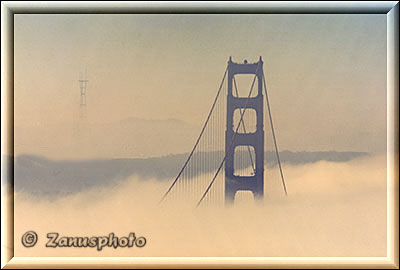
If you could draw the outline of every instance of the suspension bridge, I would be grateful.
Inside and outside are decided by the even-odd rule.
[[[230,57],[216,95],[197,140],[178,174],[161,199],[160,203],[170,200],[176,200],[186,203],[191,203],[196,208],[202,205],[231,205],[234,201],[237,191],[250,191],[254,196],[255,200],[262,200],[264,196],[264,162],[266,134],[264,130],[264,119],[270,119],[266,123],[270,128],[283,188],[287,196],[287,192],[275,134],[261,55],[258,62],[250,63],[246,60],[242,63],[234,63]],[[237,78],[242,76],[252,76],[250,85],[243,90],[238,87]]]

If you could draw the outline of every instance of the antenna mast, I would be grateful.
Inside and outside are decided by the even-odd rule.
[[[80,86],[80,117],[81,119],[85,119],[87,116],[86,97],[86,93],[88,81],[86,78],[87,74],[86,69],[84,77],[81,71],[80,76],[79,82]]]

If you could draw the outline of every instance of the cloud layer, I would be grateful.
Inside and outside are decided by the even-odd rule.
[[[64,197],[54,201],[41,200],[24,193],[17,193],[15,197],[15,242],[16,256],[386,256],[386,157],[363,157],[344,163],[336,163],[323,161],[312,164],[296,166],[287,165],[284,167],[289,195],[287,199],[283,194],[278,172],[276,169],[266,171],[266,196],[263,205],[253,203],[248,193],[238,194],[235,205],[230,208],[217,207],[213,208],[203,207],[193,210],[193,204],[186,202],[157,204],[170,183],[153,180],[130,178],[120,182],[113,188],[103,187]],[[145,236],[148,242],[144,248],[105,248],[100,252],[92,248],[44,248],[47,241],[46,234],[50,232],[57,232],[62,236],[105,236],[112,231],[118,236],[126,236],[133,231],[138,236]],[[40,238],[34,248],[25,248],[21,243],[21,236],[28,230],[35,230]]]

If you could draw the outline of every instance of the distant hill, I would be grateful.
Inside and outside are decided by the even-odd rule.
[[[67,160],[50,160],[42,157],[30,155],[20,155],[15,158],[14,167],[14,186],[17,191],[24,191],[32,194],[47,195],[51,194],[55,196],[72,193],[100,186],[114,185],[130,176],[135,175],[144,180],[151,178],[158,179],[161,181],[169,180],[175,177],[189,154],[185,154],[170,155],[162,157],[141,159],[140,158],[130,159],[110,159],[77,161]],[[283,163],[295,165],[317,162],[322,160],[336,162],[345,162],[368,154],[364,152],[298,152],[282,151],[280,155]],[[265,163],[267,167],[276,165],[276,161],[274,152],[265,152]],[[202,172],[215,171],[216,167],[203,167]],[[223,158],[223,152],[217,152],[221,159]],[[213,153],[206,153],[205,158]]]
[[[191,148],[200,131],[200,127],[194,126],[192,124],[176,119],[144,119],[132,117],[121,120],[107,123],[57,123],[45,126],[33,124],[29,126],[16,126],[14,131],[15,153],[19,155],[27,153],[33,153],[37,155],[51,157],[57,159],[71,159],[84,158],[82,159],[123,157],[129,158],[133,156],[143,158],[184,152]]]

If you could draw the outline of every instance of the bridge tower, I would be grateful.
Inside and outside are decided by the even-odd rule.
[[[262,91],[263,89],[263,62],[260,55],[259,61],[255,63],[234,63],[230,57],[228,63],[228,82],[227,105],[227,115],[225,139],[225,151],[226,155],[225,172],[225,204],[229,205],[233,203],[237,191],[246,190],[251,191],[256,199],[263,199],[264,193],[264,149],[263,104],[264,104]],[[235,174],[234,170],[235,148],[241,146],[253,147],[255,155],[255,170],[254,175],[248,176],[243,176]],[[254,74],[256,78],[253,91],[258,90],[256,96],[252,97],[237,97],[233,95],[233,84],[234,76],[240,74]],[[235,110],[245,110],[244,115],[250,108],[256,111],[256,131],[251,133],[238,133],[233,121]]]

